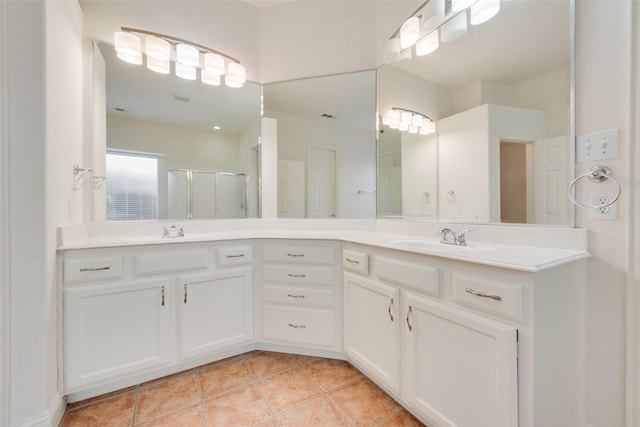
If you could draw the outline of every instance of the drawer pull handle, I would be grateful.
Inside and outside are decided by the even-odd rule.
[[[288,297],[293,298],[299,299],[301,298],[305,298],[305,295],[300,295],[288,294]]]
[[[110,270],[110,266],[104,266],[104,267],[86,268],[80,268],[80,272],[92,272],[97,271]]]
[[[290,257],[304,257],[304,254],[299,254],[287,253],[287,256]]]
[[[392,314],[391,309],[394,303],[394,299],[392,298],[390,298],[390,303],[388,307],[388,312],[390,319],[391,322],[395,321],[394,320],[394,318]]]
[[[295,274],[289,273],[288,276],[294,278],[305,278],[306,276],[306,274]]]
[[[184,299],[183,303],[186,304],[187,302],[187,293],[188,285],[186,284],[184,284]]]
[[[298,329],[302,329],[306,328],[306,325],[298,325],[290,323],[289,322],[288,326],[294,328]]]
[[[162,286],[161,289],[161,306],[165,306],[165,286]]]
[[[475,289],[469,288],[465,288],[465,292],[466,292],[473,295],[484,298],[489,298],[498,301],[502,301],[502,297],[498,295],[485,294],[474,290]]]
[[[409,318],[412,313],[412,308],[413,307],[409,306],[406,318],[406,322],[408,326],[409,331],[412,331],[412,326],[410,322]]]
[[[227,255],[226,257],[227,259],[236,258],[240,258],[245,257],[245,254],[240,254],[236,255]]]
[[[353,260],[349,258],[346,258],[346,261],[353,264],[359,264],[361,263],[357,260]]]

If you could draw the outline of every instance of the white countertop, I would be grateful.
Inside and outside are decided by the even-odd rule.
[[[468,247],[442,244],[434,237],[418,237],[414,235],[376,231],[263,229],[251,229],[241,230],[185,233],[186,237],[172,238],[162,238],[158,235],[148,236],[104,236],[88,238],[80,238],[59,247],[59,251],[131,246],[141,246],[251,239],[302,239],[331,240],[356,243],[404,251],[492,266],[530,272],[537,272],[582,259],[590,257],[589,253],[583,250],[565,249],[497,243],[477,242],[468,237]]]

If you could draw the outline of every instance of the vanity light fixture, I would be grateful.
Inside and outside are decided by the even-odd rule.
[[[487,21],[493,17],[499,12],[500,8],[500,0],[478,0],[475,4],[471,6],[470,13],[470,23],[473,25],[478,25],[483,23]]]
[[[383,125],[387,125],[392,129],[397,129],[401,131],[408,131],[408,133],[425,135],[434,133],[436,129],[435,122],[430,117],[412,110],[396,107],[392,107],[385,115],[382,119]]]
[[[467,31],[467,14],[472,25],[479,25],[494,17],[500,11],[500,0],[425,0],[392,35],[384,45],[383,60],[385,64],[392,64],[404,59],[410,59],[412,55],[412,47],[415,46],[415,56],[423,56],[433,52],[439,47],[440,42],[451,42],[463,36]]]
[[[239,60],[219,51],[181,39],[163,34],[133,28],[121,27],[114,35],[114,45],[118,58],[127,62],[138,65],[143,63],[143,51],[146,56],[147,68],[155,72],[166,74],[170,72],[172,59],[175,63],[175,72],[177,76],[189,80],[196,80],[199,69],[201,81],[206,84],[216,86],[221,84],[223,74],[226,87],[241,88],[246,81],[246,70]],[[142,47],[142,41],[144,37],[144,51]]]

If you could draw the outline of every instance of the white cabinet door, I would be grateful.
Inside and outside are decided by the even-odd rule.
[[[399,318],[399,290],[372,280],[345,272],[344,277],[345,297],[344,304],[345,340],[344,349],[346,354],[363,370],[380,383],[386,386],[392,391],[398,393],[400,385],[400,356],[401,352]]]
[[[437,302],[430,301],[415,295],[407,294],[404,308],[405,334],[407,353],[405,357],[405,399],[415,410],[436,426],[481,427],[513,427],[518,425],[517,396],[517,330],[510,326],[471,314]]]
[[[199,275],[181,275],[178,282],[179,316],[179,350],[181,359],[189,358],[233,347],[241,344],[254,342],[253,313],[253,285],[250,270],[244,269],[219,274]]]
[[[133,281],[116,284],[88,285],[66,288],[64,292],[64,304],[66,393],[76,391],[88,386],[161,366],[169,363],[171,355],[170,336],[170,325],[171,317],[168,278]]]

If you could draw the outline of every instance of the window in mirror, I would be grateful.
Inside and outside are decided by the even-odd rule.
[[[157,220],[159,216],[159,181],[160,155],[137,153],[114,150],[108,150],[106,158],[107,183],[106,187],[107,207],[107,220],[112,221],[147,220]]]
[[[257,150],[261,133],[260,114],[261,85],[248,81],[240,88],[207,85],[199,81],[187,81],[170,74],[166,75],[149,72],[145,67],[138,67],[118,60],[112,45],[97,42],[93,49],[94,58],[104,58],[94,63],[94,103],[101,103],[94,106],[94,124],[93,167],[99,175],[108,175],[103,168],[107,150],[162,154],[163,168],[158,176],[158,206],[155,218],[142,215],[137,219],[234,218],[257,217],[259,213],[260,156]],[[189,216],[185,209],[169,209],[168,169],[204,172],[198,178],[216,173],[230,173],[217,179],[221,193],[230,192],[229,204],[219,204],[216,209],[209,206]],[[105,214],[106,186],[94,189],[94,219],[99,220],[114,220],[117,216]],[[213,191],[209,185],[201,194]],[[103,80],[99,78],[99,70],[104,72]],[[228,185],[230,181],[238,184]]]

